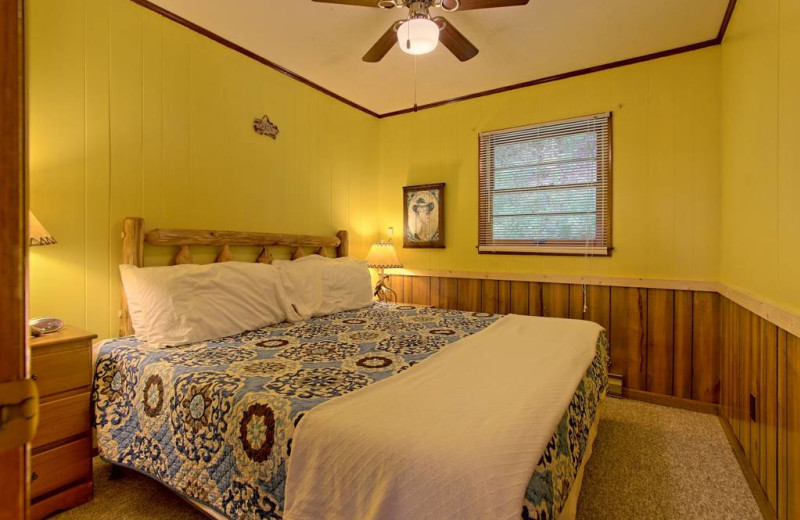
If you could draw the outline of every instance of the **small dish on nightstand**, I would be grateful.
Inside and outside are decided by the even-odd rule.
[[[60,330],[64,325],[62,320],[52,317],[38,317],[29,321],[32,336],[39,336]]]

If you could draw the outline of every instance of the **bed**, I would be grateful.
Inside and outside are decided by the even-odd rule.
[[[376,302],[367,307],[292,323],[281,323],[227,337],[178,347],[153,348],[129,335],[105,342],[98,352],[94,384],[95,422],[100,456],[108,462],[144,473],[173,489],[209,515],[218,518],[283,518],[288,466],[296,433],[304,418],[318,406],[401,374],[421,369],[420,364],[460,340],[486,331],[502,319],[496,315]],[[603,331],[597,334],[593,358],[583,374],[545,449],[541,454],[518,506],[521,518],[574,518],[583,470],[590,455],[598,424],[597,411],[607,387],[608,345]],[[143,222],[126,220],[124,252],[141,266],[144,237]],[[241,244],[242,237],[216,232],[203,232],[203,246],[211,236],[222,249]],[[160,231],[151,237],[181,236],[179,256],[201,239],[189,234]],[[274,235],[270,245],[290,245],[296,253],[304,241],[284,234],[278,243]],[[346,233],[325,243],[346,255]],[[260,258],[268,246],[263,235],[242,245],[265,243]]]

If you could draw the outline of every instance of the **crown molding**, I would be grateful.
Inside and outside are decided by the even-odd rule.
[[[216,42],[257,62],[275,70],[320,92],[373,117],[380,117],[380,114],[366,108],[292,71],[245,48],[223,37],[147,0],[129,0],[134,3],[145,8]]]
[[[474,93],[395,111],[380,114],[342,96],[314,82],[223,37],[147,0],[129,0],[141,6],[262,64],[275,70],[347,105],[373,117],[381,119],[401,115],[510,91],[571,78],[667,57],[718,45],[722,43],[738,0],[730,0],[717,36],[713,39],[650,54],[531,80],[524,82]]]

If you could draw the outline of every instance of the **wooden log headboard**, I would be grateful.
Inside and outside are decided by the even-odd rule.
[[[270,264],[273,259],[269,247],[288,247],[292,249],[291,257],[292,261],[305,255],[303,248],[312,248],[315,254],[330,256],[325,248],[335,248],[336,257],[348,257],[348,231],[340,230],[336,236],[320,236],[228,231],[181,229],[155,229],[145,233],[144,228],[144,219],[136,217],[128,217],[123,220],[121,264],[127,264],[144,267],[144,244],[155,246],[170,246],[179,248],[172,261],[172,265],[192,263],[191,246],[211,246],[220,248],[215,262],[231,261],[232,257],[230,250],[230,246],[256,246],[262,248],[254,262]],[[120,337],[134,334],[125,294],[123,288],[120,317]]]

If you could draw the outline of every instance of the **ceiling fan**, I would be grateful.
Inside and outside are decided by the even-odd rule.
[[[437,47],[439,41],[453,53],[460,61],[465,62],[479,53],[478,49],[446,19],[440,16],[431,17],[430,8],[439,8],[446,12],[450,12],[525,5],[530,0],[312,0],[316,2],[388,9],[405,8],[409,10],[408,18],[396,21],[389,28],[363,57],[362,61],[374,63],[379,62],[397,42],[403,52],[410,54],[419,55],[431,52]]]

